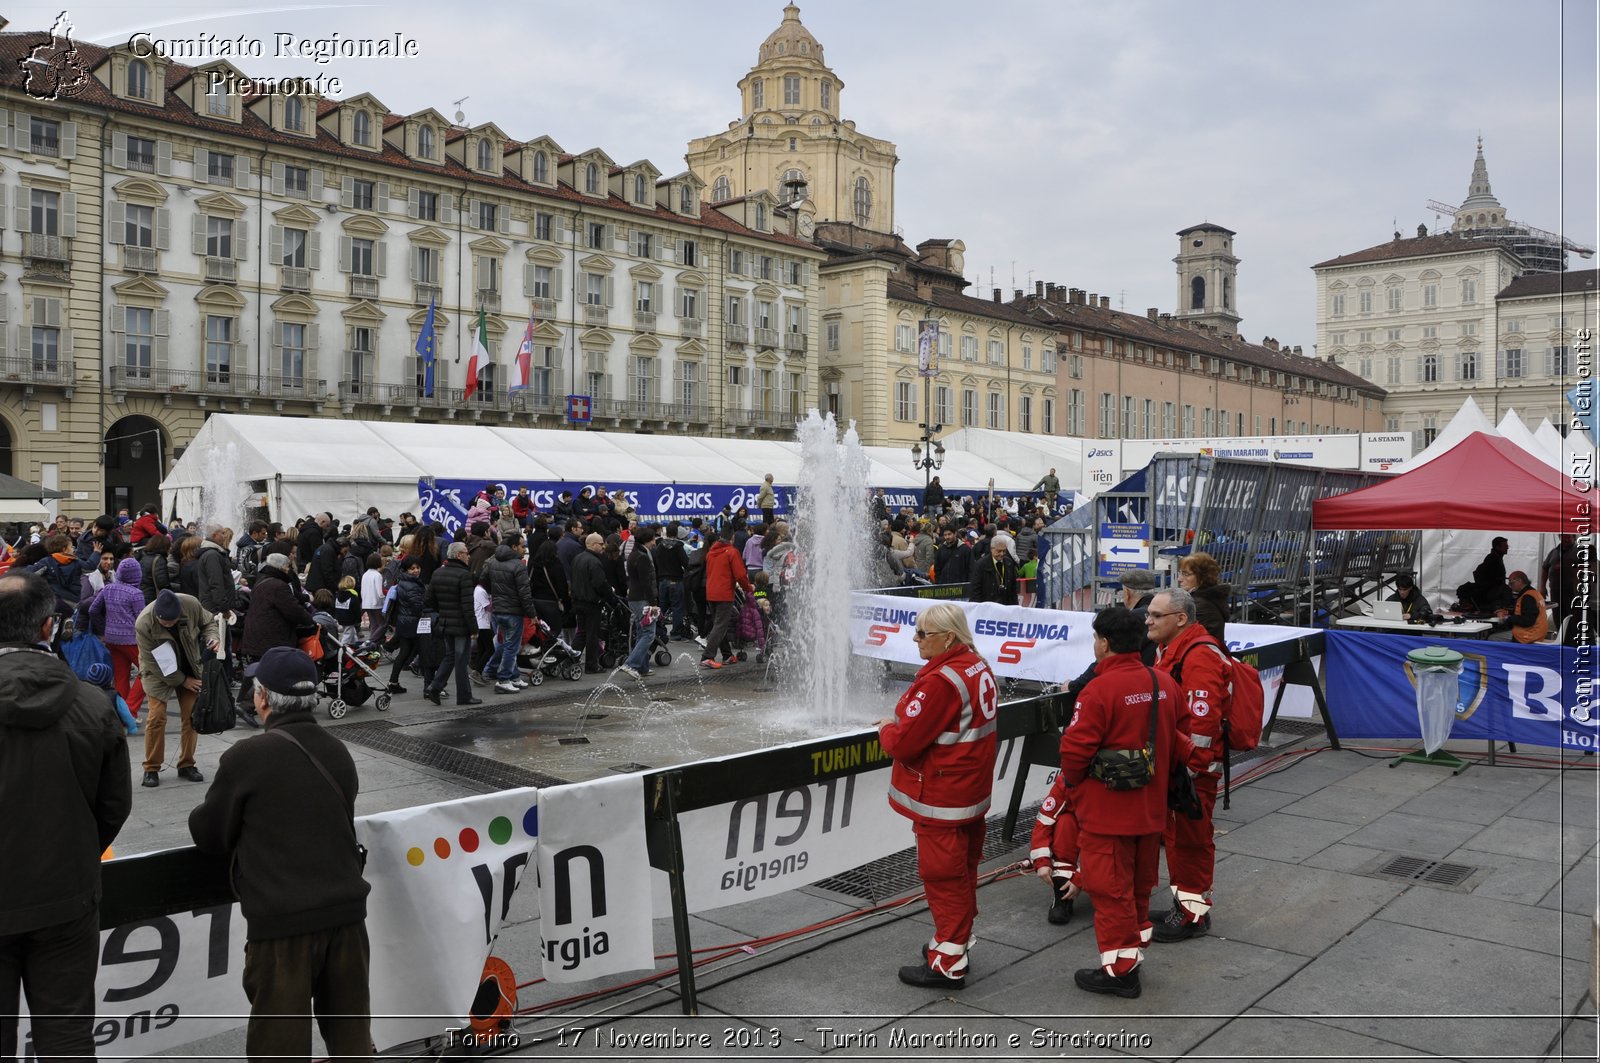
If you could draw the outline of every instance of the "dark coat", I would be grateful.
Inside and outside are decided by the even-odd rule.
[[[657,601],[657,579],[652,548],[636,546],[630,554],[627,563],[627,601],[654,605]]]
[[[1220,645],[1227,646],[1224,633],[1229,611],[1230,584],[1220,583],[1212,586],[1198,588],[1192,593],[1196,604],[1197,620]]]
[[[79,680],[64,661],[39,647],[9,644],[0,658],[0,807],[8,811],[0,820],[0,851],[25,870],[0,875],[0,935],[14,935],[77,920],[96,910],[100,895],[102,851],[114,840],[132,809],[129,756],[123,728],[111,703],[101,691]]]
[[[968,591],[968,599],[973,602],[994,602],[1006,605],[1016,605],[1018,601],[1017,590],[1017,565],[1008,552],[1003,554],[998,564],[989,556],[975,558]]]
[[[487,536],[482,537],[470,534],[463,540],[468,547],[469,551],[467,564],[469,569],[475,577],[481,576],[485,567],[497,557],[497,550],[495,542]]]
[[[934,559],[935,581],[940,584],[959,583],[966,583],[970,580],[973,554],[971,547],[958,542],[950,547],[942,543],[936,549]]]
[[[341,741],[320,727],[311,711],[270,715],[264,734],[236,743],[225,752],[203,801],[189,816],[190,834],[201,851],[232,855],[231,876],[247,925],[247,941],[285,938],[364,922],[368,891],[350,824],[360,783],[353,759]],[[338,785],[338,794],[309,758],[318,761]],[[293,735],[305,752],[273,733],[280,730]]]
[[[247,656],[260,657],[271,647],[296,646],[301,638],[298,633],[308,631],[313,625],[311,614],[301,602],[285,574],[264,566],[258,573],[252,588],[249,607],[245,615],[239,651]]]
[[[140,587],[147,605],[153,602],[161,589],[176,589],[173,567],[167,554],[144,550],[136,554],[143,573]]]
[[[511,547],[502,545],[496,550],[494,560],[487,566],[489,589],[492,599],[491,612],[498,615],[531,617],[536,615],[531,590],[529,572],[524,560]]]
[[[436,571],[428,582],[425,598],[426,608],[438,614],[440,621],[434,632],[457,637],[474,635],[478,629],[472,603],[474,584],[470,571],[464,563],[458,560],[449,560]]]
[[[417,633],[417,623],[426,610],[426,589],[418,577],[402,574],[396,584],[394,603],[391,618],[397,636],[403,638],[414,638]]]
[[[533,595],[536,599],[566,603],[570,602],[571,597],[566,568],[561,562],[558,552],[558,542],[547,539],[536,550],[530,572],[530,582]]]
[[[215,614],[227,613],[233,609],[235,594],[233,571],[226,551],[216,544],[206,540],[195,558],[195,595],[206,610]]]
[[[688,556],[685,544],[679,539],[662,536],[656,540],[656,549],[653,558],[657,573],[658,580],[675,581],[683,581],[687,564]]]
[[[296,552],[301,564],[308,564],[311,559],[322,545],[324,540],[324,534],[315,521],[309,521],[300,531],[296,540]]]
[[[313,594],[319,590],[326,589],[331,592],[336,591],[340,580],[340,564],[337,541],[329,540],[322,543],[310,560],[306,581],[306,589]]]
[[[610,599],[612,590],[605,566],[600,556],[592,551],[585,549],[572,561],[570,587],[573,600],[578,603],[599,603]]]

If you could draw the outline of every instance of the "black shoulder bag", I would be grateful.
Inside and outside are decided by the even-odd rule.
[[[274,736],[279,737],[289,742],[299,749],[326,781],[338,797],[342,808],[345,798],[344,791],[323,764],[293,736],[280,729],[275,729],[267,732],[268,737]],[[359,868],[364,871],[367,862],[368,850],[360,844],[356,835],[352,818],[341,815],[341,819],[347,826],[357,856]]]
[[[1141,749],[1101,749],[1096,752],[1089,768],[1089,775],[1103,783],[1108,790],[1123,791],[1138,789],[1148,785],[1154,775],[1155,752],[1154,741],[1158,718],[1157,705],[1158,690],[1154,671],[1147,667],[1152,682],[1150,718],[1146,742]]]

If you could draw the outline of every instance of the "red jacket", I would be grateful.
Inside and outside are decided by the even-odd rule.
[[[1225,652],[1198,622],[1191,623],[1169,644],[1159,651],[1156,667],[1166,673],[1179,671],[1184,701],[1177,720],[1178,730],[1192,739],[1195,749],[1187,761],[1195,772],[1220,772],[1221,730],[1222,713],[1229,706],[1231,666]]]
[[[146,513],[142,515],[130,525],[128,535],[128,541],[132,544],[138,544],[148,537],[164,533],[160,524],[155,515]]]
[[[1034,869],[1051,866],[1052,858],[1075,864],[1078,856],[1075,845],[1070,853],[1057,851],[1057,844],[1064,834],[1076,835],[1075,829],[1063,833],[1059,819],[1072,819],[1071,795],[1075,791],[1067,786],[1065,778],[1058,772],[1050,790],[1040,806],[1031,835],[1029,858]]]
[[[753,587],[748,578],[743,561],[738,551],[729,543],[716,539],[707,552],[705,565],[706,581],[706,601],[711,602],[731,602],[735,599],[734,588],[736,583],[744,588],[747,594],[753,593]]]
[[[949,826],[983,819],[990,805],[997,748],[996,728],[998,689],[986,661],[959,643],[954,648],[926,662],[896,705],[894,721],[880,728],[880,746],[893,760],[888,801],[894,810],[920,824]]]
[[[1135,653],[1109,655],[1098,662],[1096,677],[1081,692],[1073,720],[1061,738],[1062,775],[1074,786],[1072,808],[1082,832],[1118,836],[1136,836],[1161,832],[1167,823],[1167,783],[1175,749],[1176,711],[1180,692],[1169,675],[1155,672],[1160,701],[1153,736],[1150,727],[1151,673]],[[1155,751],[1155,775],[1147,785],[1135,790],[1111,791],[1087,772],[1098,749],[1136,749],[1153,739]]]

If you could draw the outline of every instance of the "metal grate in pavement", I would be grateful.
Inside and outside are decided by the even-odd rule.
[[[1477,867],[1440,861],[1417,855],[1401,855],[1393,858],[1378,868],[1374,874],[1437,886],[1454,887],[1460,886],[1477,871]]]
[[[506,764],[468,752],[400,733],[396,724],[385,720],[344,724],[337,728],[336,734],[346,741],[453,775],[471,782],[503,789],[563,785],[568,781],[544,773]]]
[[[873,861],[817,883],[818,888],[875,903],[919,889],[921,881],[917,871],[916,849],[910,848]],[[987,861],[1025,849],[1029,830],[1039,808],[1038,803],[1021,808],[1018,817],[1018,841],[1006,842],[1002,839],[1003,817],[990,819],[986,826],[983,860]]]

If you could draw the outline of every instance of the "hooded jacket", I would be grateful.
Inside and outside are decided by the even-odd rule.
[[[299,599],[286,574],[270,566],[263,565],[258,572],[250,595],[250,606],[245,615],[239,651],[247,656],[260,657],[273,647],[297,645],[300,639],[299,632],[308,632],[313,622],[311,615]]]
[[[524,561],[511,546],[500,545],[495,551],[494,560],[487,565],[489,588],[492,599],[492,612],[498,615],[530,617],[537,615],[533,602],[528,569]]]
[[[731,602],[735,599],[734,590],[735,583],[749,593],[753,592],[744,564],[737,550],[730,544],[719,539],[713,542],[706,555],[705,568],[706,589],[705,597],[708,602]]]
[[[109,645],[132,645],[136,643],[135,623],[146,604],[143,592],[140,588],[143,577],[143,570],[137,558],[126,557],[117,565],[114,581],[106,586],[95,598],[90,607],[91,618],[104,623],[103,640]]]
[[[83,573],[95,569],[95,565],[80,561],[75,554],[68,552],[48,554],[32,566],[33,570],[44,578],[56,595],[59,611],[73,611],[78,607],[81,593],[81,578]]]
[[[235,586],[232,567],[227,551],[215,542],[208,539],[202,542],[196,558],[195,572],[197,591],[196,596],[204,608],[213,613],[225,613],[233,610],[235,598]]]
[[[0,809],[0,850],[11,860],[26,865],[27,872],[0,875],[0,937],[74,921],[95,910],[100,897],[100,855],[114,839],[131,811],[131,777],[124,730],[104,693],[78,679],[64,661],[37,646],[12,643],[0,647]]]

